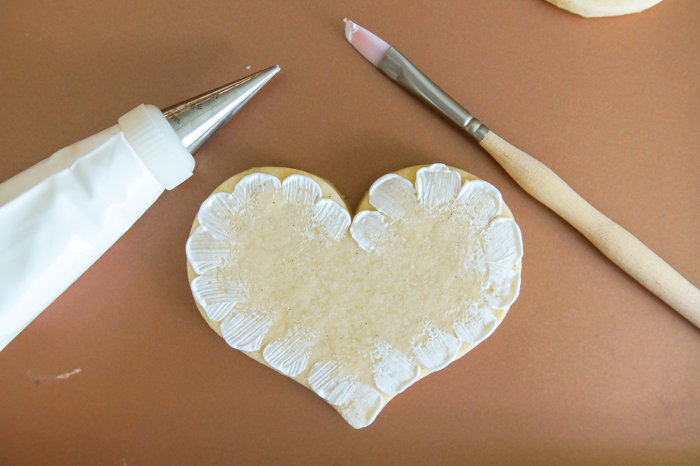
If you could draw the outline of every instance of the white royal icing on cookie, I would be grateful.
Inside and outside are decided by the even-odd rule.
[[[221,266],[226,262],[232,260],[232,250],[230,241],[224,240],[220,240],[212,235],[206,227],[200,226],[189,239],[186,244],[186,253],[196,273],[202,274],[210,270]]]
[[[433,325],[429,325],[413,346],[413,352],[416,356],[418,360],[423,366],[432,371],[437,371],[445,367],[454,360],[461,346],[461,342],[459,338],[442,331]]]
[[[487,307],[482,305],[477,307],[472,305],[470,308],[460,313],[461,317],[456,320],[453,327],[458,338],[464,343],[476,345],[492,334],[497,326],[497,321],[491,310]]]
[[[266,362],[272,367],[282,373],[290,377],[295,377],[305,370],[308,364],[310,353],[309,351],[316,341],[317,337],[315,333],[307,331],[304,327],[298,325],[286,333],[284,337],[274,341],[265,347],[262,354]]]
[[[461,181],[461,177],[459,173],[451,170],[443,164],[435,164],[428,167],[419,169],[416,174],[416,181],[415,186],[418,200],[425,209],[429,210],[433,210],[448,206],[456,197],[460,189]]]
[[[350,234],[360,247],[366,251],[370,252],[378,249],[382,240],[382,236],[386,233],[385,216],[378,212],[372,211],[362,211],[356,215],[350,227]]]
[[[376,181],[371,187],[369,191],[369,203],[380,212],[389,217],[404,217],[410,214],[413,210],[417,201],[416,191],[412,183],[399,175],[393,174],[387,174]]]
[[[298,205],[309,206],[313,205],[322,195],[321,190],[317,183],[305,176],[293,174],[287,177],[282,183],[283,196],[285,201],[298,204]]]
[[[269,316],[263,315],[256,315],[232,313],[228,315],[221,323],[221,332],[224,339],[231,347],[244,351],[255,351],[260,349],[263,338],[271,325],[272,321]]]
[[[282,180],[262,172],[246,175],[235,186],[232,194],[215,193],[203,203],[197,217],[200,224],[186,244],[187,258],[197,276],[191,282],[192,293],[210,320],[218,324],[227,344],[242,351],[255,352],[272,368],[305,384],[339,411],[354,428],[367,427],[389,399],[405,390],[423,375],[444,368],[462,353],[487,338],[499,324],[493,310],[506,309],[517,298],[520,286],[519,264],[523,254],[521,231],[512,218],[502,216],[503,202],[499,190],[481,180],[461,182],[460,174],[439,163],[417,170],[415,184],[394,173],[379,178],[369,190],[369,204],[377,210],[359,212],[352,220],[344,205],[325,197],[316,181],[304,175],[291,175]]]
[[[416,381],[420,375],[420,367],[404,354],[384,343],[379,343],[375,349],[372,356],[377,362],[372,365],[372,372],[374,376],[374,382],[378,389],[387,394],[392,395],[396,395],[402,392]]]
[[[332,240],[336,240],[342,235],[346,233],[351,222],[349,212],[332,200],[328,199],[323,199],[313,204],[313,220],[319,224],[321,228]]]
[[[244,301],[243,288],[240,283],[233,281],[226,281],[220,278],[220,273],[216,270],[210,270],[205,273],[195,278],[191,283],[191,288],[196,301],[201,305],[210,319],[214,321],[220,321],[232,311],[240,302]]]
[[[478,226],[484,225],[500,214],[502,207],[502,198],[501,193],[492,185],[482,180],[466,181],[460,191],[456,199],[458,206],[463,209],[464,213],[472,218],[474,223]]]
[[[520,230],[515,221],[509,218],[497,218],[492,220],[486,232],[486,250],[484,258],[489,270],[488,280],[491,287],[486,296],[487,301],[495,309],[503,309],[511,305],[518,296],[520,287],[520,274],[513,270],[513,264],[522,258],[523,254],[522,239]]]
[[[313,391],[332,405],[337,406],[342,415],[353,427],[358,428],[366,427],[375,419],[382,406],[382,397],[379,392],[366,384],[360,382],[354,377],[343,375],[343,369],[339,364],[333,361],[322,361],[313,366],[309,374],[308,382]]]

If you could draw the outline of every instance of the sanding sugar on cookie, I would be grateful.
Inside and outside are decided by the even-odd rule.
[[[221,185],[201,206],[186,247],[190,283],[197,306],[209,325],[232,347],[309,388],[335,408],[352,427],[361,428],[370,425],[388,401],[426,375],[446,367],[493,333],[518,295],[523,248],[520,230],[496,187],[460,170],[438,164],[409,168],[382,177],[373,184],[353,219],[337,190],[329,182],[308,173],[285,168],[257,168],[236,176]]]

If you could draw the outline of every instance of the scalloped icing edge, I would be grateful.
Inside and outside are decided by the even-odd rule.
[[[391,394],[380,392],[368,386],[365,387],[374,391],[380,396],[381,402],[372,411],[372,415],[364,423],[352,418],[352,406],[345,405],[341,406],[334,405],[335,409],[355,428],[361,428],[369,425],[392,398],[414,383],[460,358],[493,333],[504,318],[510,306],[503,309],[493,309],[493,320],[484,333],[476,343],[461,343],[458,350],[447,363],[431,370],[421,365],[417,376]],[[349,210],[344,198],[330,182],[314,175],[298,170],[279,167],[254,168],[236,175],[220,185],[212,194],[220,192],[231,192],[242,178],[252,173],[262,173],[272,175],[283,181],[288,177],[294,175],[300,175],[308,177],[317,183],[321,190],[321,199],[329,199]],[[431,167],[428,165],[405,168],[394,173],[415,185],[416,179],[416,172],[422,168]],[[258,362],[284,374],[284,372],[268,363],[263,356],[264,349],[251,351],[242,350],[245,354]],[[211,320],[201,306],[195,301],[197,307],[205,320],[213,330],[223,337],[220,323]],[[356,215],[365,211],[371,212],[376,211],[369,202],[369,190],[358,205]],[[472,181],[480,179],[465,171],[451,167],[446,167],[460,174],[460,184],[463,185],[466,180]],[[190,282],[198,276],[188,260],[187,265],[188,275]],[[503,201],[500,216],[512,218],[510,210]],[[374,396],[362,390],[362,403],[369,402]],[[191,237],[199,226],[198,218],[194,220],[190,233]],[[518,260],[515,270],[517,274],[521,274],[522,260]],[[315,392],[307,380],[295,380]]]

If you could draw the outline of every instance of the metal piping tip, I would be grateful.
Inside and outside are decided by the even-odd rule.
[[[280,67],[276,65],[269,68],[177,104],[162,110],[164,115],[179,137],[187,150],[193,155],[222,127],[226,124],[229,120],[269,79],[280,71]]]

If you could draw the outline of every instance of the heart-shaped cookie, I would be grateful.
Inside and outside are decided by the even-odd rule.
[[[356,429],[369,425],[389,400],[419,379],[450,364],[488,337],[500,323],[519,293],[522,244],[520,230],[496,188],[463,171],[438,164],[427,167],[412,167],[382,177],[372,185],[352,219],[339,193],[328,182],[310,174],[286,168],[258,168],[239,174],[225,182],[202,204],[187,243],[188,272],[195,301],[207,322],[229,345],[313,390],[331,405]]]

